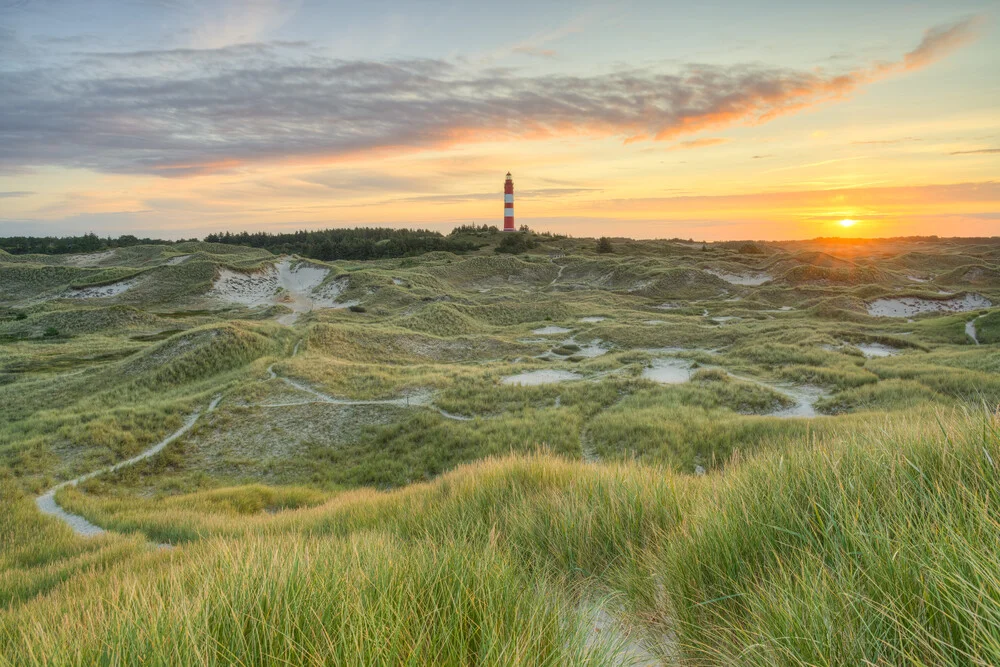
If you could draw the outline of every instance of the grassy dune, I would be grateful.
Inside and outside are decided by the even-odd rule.
[[[224,299],[209,290],[224,268],[251,275],[276,258],[261,250],[200,243],[126,248],[89,256],[0,256],[0,545],[0,665],[181,664],[672,664],[709,665],[1000,664],[1000,535],[994,514],[1000,456],[1000,359],[998,307],[875,318],[867,310],[877,298],[946,302],[971,292],[1000,305],[992,279],[1000,253],[990,240],[696,244],[613,240],[614,254],[597,255],[593,240],[546,238],[527,256],[496,255],[490,244],[471,254],[310,264],[357,309],[319,308],[283,325],[274,318],[292,313],[281,292],[259,308]],[[34,497],[61,481],[129,459],[164,439],[198,411],[194,427],[151,458],[58,491],[57,502],[109,532],[87,539],[35,508]],[[125,278],[129,289],[94,298],[65,298],[84,285],[115,285]],[[966,332],[973,321],[979,345]]]
[[[157,536],[169,532],[192,543],[174,551],[152,551],[128,538],[74,539],[46,518],[38,548],[4,553],[5,562],[21,569],[1,591],[8,601],[20,600],[0,616],[0,651],[13,664],[81,664],[159,654],[177,662],[265,662],[276,657],[295,662],[394,663],[398,660],[441,663],[558,664],[585,651],[577,632],[585,590],[613,596],[619,615],[653,652],[727,664],[993,663],[1000,658],[995,551],[999,545],[990,507],[998,489],[995,462],[1000,456],[1000,422],[992,415],[956,413],[943,418],[938,428],[877,424],[844,437],[806,443],[779,456],[752,456],[727,475],[690,479],[640,464],[590,465],[543,456],[496,459],[460,468],[429,484],[390,493],[345,492],[315,506],[262,514],[256,508],[312,505],[319,499],[305,491],[262,492],[254,487],[176,497],[165,506],[153,501],[100,501],[75,491],[67,504],[124,531],[134,526]],[[46,595],[26,601],[25,575],[41,582],[43,573],[68,582]],[[21,518],[32,514],[8,485],[6,496]]]

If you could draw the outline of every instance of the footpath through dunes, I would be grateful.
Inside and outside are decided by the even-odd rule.
[[[106,572],[67,573],[61,554],[19,567],[21,581],[57,571],[72,594],[50,594],[18,602],[0,617],[0,656],[14,664],[59,664],[65,656],[87,664],[114,645],[127,663],[168,649],[171,656],[224,658],[237,649],[244,664],[336,662],[359,654],[376,665],[405,654],[419,663],[475,654],[485,664],[627,664],[626,654],[671,663],[771,665],[779,654],[800,665],[830,659],[830,621],[847,607],[856,613],[836,628],[836,661],[862,665],[876,656],[900,664],[917,649],[933,664],[961,664],[971,654],[990,664],[999,659],[990,584],[996,577],[996,532],[989,509],[1000,488],[991,461],[1000,460],[1000,426],[991,414],[951,414],[924,422],[881,422],[835,439],[801,439],[800,447],[750,456],[724,475],[687,476],[632,461],[589,464],[546,455],[512,456],[464,465],[430,482],[387,493],[367,489],[335,494],[324,502],[288,492],[290,509],[268,513],[254,488],[233,488],[161,498],[87,498],[90,508],[124,526],[163,526],[193,536],[188,547],[165,554],[118,555]],[[610,632],[592,606],[601,597],[621,629]],[[157,631],[146,641],[135,641],[134,619]],[[866,577],[857,577],[857,561],[865,562]],[[886,529],[898,537],[886,546]]]
[[[515,257],[496,254],[490,245],[469,253],[325,263],[207,247],[145,249],[73,262],[5,262],[0,268],[52,268],[58,278],[0,305],[0,493],[19,487],[14,516],[39,530],[17,530],[14,519],[0,516],[0,664],[82,663],[121,642],[123,661],[167,655],[251,664],[349,662],[363,643],[372,660],[455,662],[581,664],[597,636],[620,648],[588,663],[773,664],[782,655],[794,664],[862,664],[920,654],[934,665],[970,654],[990,656],[993,618],[979,612],[996,576],[995,526],[988,522],[998,426],[982,407],[1000,405],[1000,313],[995,306],[894,318],[869,315],[867,306],[881,299],[1000,299],[990,285],[943,294],[942,274],[994,262],[982,246],[962,265],[928,268],[928,284],[909,280],[918,270],[889,263],[892,253],[929,250],[927,244],[785,245],[613,241],[613,253],[596,253],[594,240],[539,237],[537,248]],[[875,266],[885,274],[874,283],[817,279],[791,284],[782,277],[796,267],[848,272]],[[113,297],[48,298],[73,288],[136,278],[139,284]],[[82,540],[37,504],[71,521],[80,516],[105,535]],[[320,306],[329,286],[337,303],[359,300],[356,310]],[[242,622],[219,620],[219,608],[235,610]],[[160,553],[150,543],[185,545]],[[887,549],[884,531],[900,536]],[[972,573],[968,587],[954,573]]]
[[[110,473],[135,464],[156,455],[171,443],[190,431],[202,413],[196,412],[187,418],[182,427],[148,449],[124,461],[80,476],[57,485],[35,499],[36,505],[41,512],[59,519],[68,525],[79,535],[89,537],[103,533],[104,529],[92,523],[82,516],[68,512],[59,505],[55,495],[66,486],[74,486],[103,474]],[[214,410],[221,399],[220,395],[211,401],[207,408],[208,413]]]

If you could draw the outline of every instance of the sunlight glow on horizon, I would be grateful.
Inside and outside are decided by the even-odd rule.
[[[383,226],[448,230],[461,224],[503,224],[503,174],[514,174],[517,221],[537,231],[600,236],[610,231],[635,238],[794,240],[821,236],[996,235],[1000,212],[1000,98],[992,73],[1000,69],[1000,49],[988,0],[955,0],[947,7],[900,10],[895,0],[875,0],[865,26],[832,6],[789,15],[785,0],[764,0],[772,11],[724,0],[725,21],[718,7],[694,7],[680,15],[656,0],[639,0],[603,13],[531,2],[532,23],[455,9],[445,0],[430,0],[418,11],[402,0],[339,10],[332,4],[200,0],[195,14],[177,9],[184,3],[150,3],[134,16],[122,14],[113,0],[53,7],[41,2],[0,9],[0,50],[15,57],[0,59],[0,127],[11,127],[0,147],[0,236],[91,233],[183,238],[215,232]],[[396,16],[391,36],[382,35],[387,11]],[[733,49],[731,37],[746,34],[745,45]],[[761,17],[786,16],[779,25]]]

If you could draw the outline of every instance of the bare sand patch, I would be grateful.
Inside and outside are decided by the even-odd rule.
[[[680,384],[688,381],[693,373],[692,369],[691,362],[679,359],[657,359],[653,361],[652,366],[644,369],[642,373],[642,377],[661,384]]]
[[[133,278],[105,285],[72,289],[63,295],[65,298],[76,299],[105,298],[113,297],[122,294],[136,286],[139,282],[139,278]]]
[[[115,250],[100,251],[102,252],[79,254],[71,254],[63,256],[63,263],[67,265],[82,267],[91,267],[114,256]]]
[[[720,270],[710,269],[706,269],[705,272],[717,277],[731,284],[746,286],[759,286],[774,279],[771,275],[764,273],[756,273],[754,272],[742,274],[736,274]]]
[[[939,300],[914,297],[888,298],[878,299],[866,305],[869,315],[880,317],[912,317],[916,315],[934,312],[949,313],[965,312],[990,307],[993,302],[979,294],[967,294],[962,297]]]
[[[302,314],[318,308],[346,308],[359,302],[355,301],[341,303],[336,300],[346,287],[346,281],[326,281],[331,270],[303,262],[295,263],[286,259],[259,271],[251,273],[242,273],[226,268],[222,268],[208,296],[251,307],[269,306],[281,304],[293,311],[278,318],[279,323],[291,325]]]
[[[573,372],[561,370],[543,369],[544,370],[529,371],[510,376],[503,378],[502,382],[509,385],[530,386],[534,386],[582,379],[582,376]]]
[[[555,326],[548,326],[532,330],[532,333],[539,335],[553,335],[570,333],[571,330],[563,327]]]
[[[900,350],[887,345],[879,343],[862,343],[855,345],[862,353],[866,358],[880,358],[898,355]]]

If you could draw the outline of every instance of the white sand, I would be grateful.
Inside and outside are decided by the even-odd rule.
[[[732,284],[747,286],[758,286],[774,279],[769,274],[763,273],[734,274],[720,270],[710,269],[706,269],[705,272],[715,276],[723,280]]]
[[[279,304],[287,306],[292,312],[277,318],[280,323],[291,325],[302,314],[318,308],[346,308],[359,302],[355,301],[341,303],[336,300],[346,287],[346,281],[325,282],[330,270],[303,262],[293,265],[291,260],[285,259],[261,271],[246,274],[222,268],[208,296],[251,307],[270,306]]]
[[[534,386],[582,379],[581,375],[568,371],[550,369],[525,372],[504,378],[502,383],[523,386]]]
[[[65,298],[78,299],[105,298],[117,296],[136,286],[139,282],[138,277],[101,286],[88,287],[77,289],[72,289],[62,295]]]
[[[975,318],[965,323],[965,331],[967,335],[971,338],[975,345],[981,345],[978,339],[975,321],[979,318]]]
[[[891,299],[885,298],[876,300],[866,305],[869,315],[881,317],[912,317],[919,314],[934,312],[963,312],[990,307],[993,302],[978,294],[968,294],[963,297],[944,300],[935,300],[912,297],[895,298]]]
[[[643,370],[642,377],[663,384],[678,384],[683,383],[689,380],[692,374],[691,362],[679,359],[655,359],[652,366]]]
[[[898,355],[900,351],[895,348],[879,343],[864,343],[855,345],[863,354],[867,358],[879,358]]]
[[[111,258],[114,254],[114,250],[101,251],[101,252],[81,254],[71,254],[63,256],[63,263],[69,265],[80,267],[92,267],[105,260]]]
[[[562,327],[554,326],[547,326],[531,331],[537,335],[554,335],[561,334],[570,333],[571,330]]]

